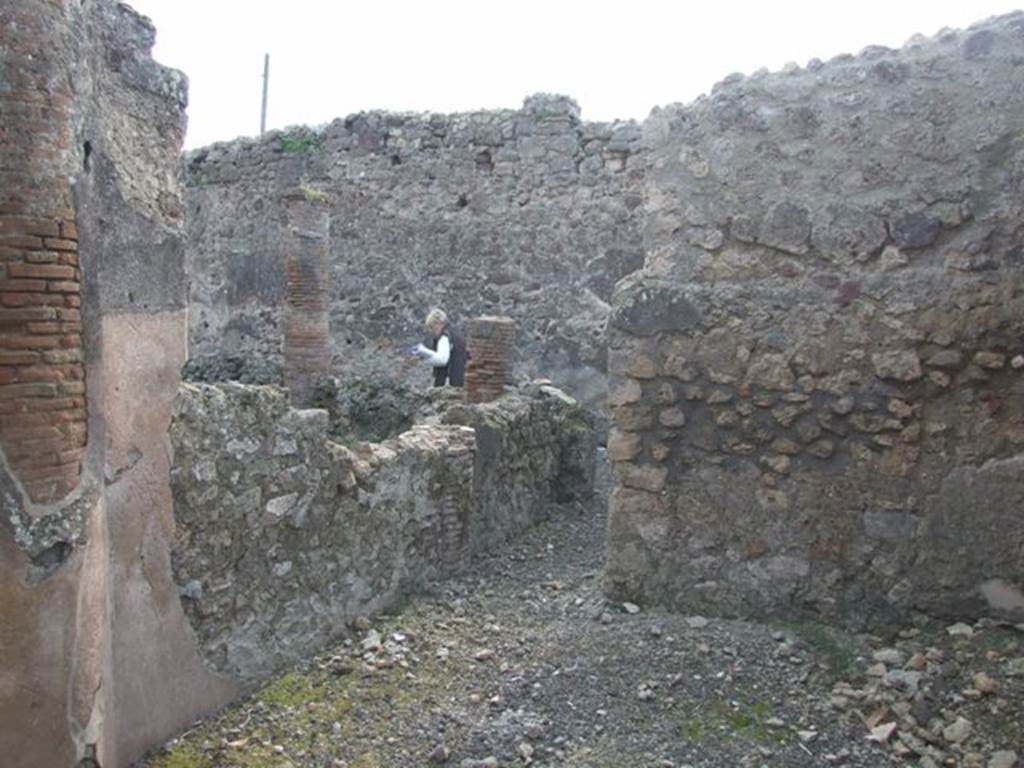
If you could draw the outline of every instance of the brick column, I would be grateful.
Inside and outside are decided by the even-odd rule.
[[[312,404],[313,384],[317,376],[328,373],[330,360],[329,327],[329,283],[328,260],[330,213],[328,201],[321,195],[303,190],[286,195],[287,222],[285,275],[286,279],[286,300],[284,316],[284,377],[294,405],[305,408]]]
[[[514,321],[507,317],[484,316],[471,320],[467,345],[471,356],[467,369],[466,378],[467,399],[471,402],[488,402],[496,399],[503,394],[509,362],[509,354],[515,329]]]
[[[78,161],[72,142],[71,95],[69,82],[52,68],[50,57],[39,57],[35,48],[39,40],[52,41],[50,16],[61,13],[57,5],[39,12],[39,8],[14,5],[3,10],[2,25],[19,31],[4,42],[8,55],[3,68],[4,87],[0,91],[0,276],[0,447],[31,500],[37,503],[57,502],[78,485],[81,458],[86,441],[86,408],[79,301],[80,279],[70,177]]]

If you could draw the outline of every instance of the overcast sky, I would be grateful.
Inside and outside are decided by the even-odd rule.
[[[188,148],[258,133],[264,52],[271,54],[268,129],[300,124],[319,124],[363,110],[378,109],[446,112],[519,107],[525,95],[539,91],[573,95],[587,120],[643,119],[654,105],[691,101],[731,72],[748,72],[858,51],[870,43],[898,47],[916,32],[931,35],[944,27],[962,28],[975,21],[1023,6],[1024,0],[887,0],[809,0],[716,0],[694,3],[665,0],[578,1],[574,0],[361,0],[129,0],[130,4],[153,20],[157,28],[156,59],[184,71],[190,80]]]

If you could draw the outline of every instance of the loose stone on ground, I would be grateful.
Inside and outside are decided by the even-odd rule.
[[[634,614],[621,604],[606,604],[599,589],[604,515],[566,515],[564,511],[499,554],[479,559],[454,581],[410,602],[400,614],[355,620],[355,636],[269,683],[252,697],[149,758],[149,768],[176,768],[185,754],[197,768],[234,768],[285,757],[294,768],[402,768],[425,765],[620,768],[627,766],[840,766],[878,768],[894,761],[911,766],[1014,768],[1018,744],[1024,743],[1024,677],[1016,675],[1024,634],[1014,628],[982,621],[950,635],[944,626],[925,624],[890,640],[847,634],[813,623],[772,626],[669,614],[636,604]],[[963,691],[984,689],[989,678],[995,691],[972,699]]]

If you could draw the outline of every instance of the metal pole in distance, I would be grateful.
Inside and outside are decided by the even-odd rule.
[[[262,101],[260,127],[260,137],[266,132],[266,122],[268,95],[269,67],[269,53],[265,55],[264,64]]]

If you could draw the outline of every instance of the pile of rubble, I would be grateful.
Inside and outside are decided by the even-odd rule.
[[[895,756],[916,761],[921,767],[960,766],[967,768],[1013,768],[1019,764],[1017,751],[1024,742],[1024,723],[1020,721],[1019,703],[1024,697],[1024,624],[1012,625],[985,620],[973,625],[958,623],[946,627],[944,632],[929,632],[914,628],[901,632],[895,644],[877,648],[861,670],[860,680],[838,682],[832,690],[831,706],[863,721],[869,739],[889,746]]]

